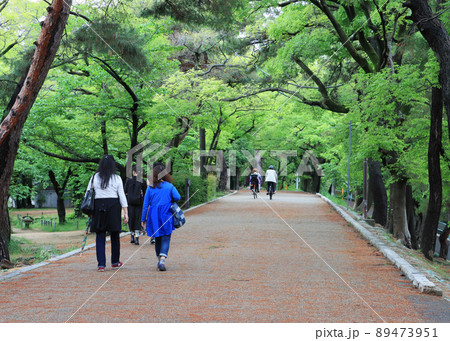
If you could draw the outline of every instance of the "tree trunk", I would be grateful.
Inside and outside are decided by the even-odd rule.
[[[367,194],[367,212],[369,212],[372,207],[373,202],[374,198],[373,197],[373,193],[371,185],[370,178],[368,179]]]
[[[302,191],[306,192],[310,192],[308,191],[309,185],[311,180],[308,178],[302,178],[301,181],[301,187]]]
[[[421,212],[420,211],[417,215],[415,223],[415,228],[418,246],[418,248],[421,248],[421,244],[422,242],[421,237],[422,239],[423,223],[423,213]]]
[[[235,190],[239,190],[240,186],[241,170],[240,168],[237,168],[236,173]]]
[[[321,177],[316,174],[318,173],[314,172],[312,174],[312,193],[320,193],[321,179]]]
[[[10,260],[9,252],[7,243],[8,243],[10,239],[11,231],[8,208],[7,206],[9,197],[8,193],[9,187],[9,179],[11,178],[12,170],[13,166],[5,167],[9,162],[7,161],[13,162],[13,160],[9,160],[4,157],[5,152],[4,148],[0,148],[0,184],[7,184],[7,186],[0,185],[0,260],[5,259]],[[8,143],[13,136],[10,135],[7,140]],[[4,179],[8,179],[7,183]]]
[[[387,195],[381,171],[381,167],[379,162],[374,160],[370,158],[368,161],[369,169],[369,185],[372,193],[374,208],[372,218],[377,223],[383,226],[386,226],[387,220]]]
[[[21,134],[24,124],[46,77],[59,46],[69,14],[71,4],[71,0],[54,0],[52,4],[48,9],[48,15],[43,24],[40,36],[36,45],[36,49],[26,79],[16,97],[13,105],[9,113],[3,120],[0,127],[0,261],[4,258],[9,259],[9,253],[7,247],[7,243],[10,239],[11,230],[7,205],[9,196],[9,189],[14,163],[18,148]]]
[[[428,260],[432,260],[435,248],[437,230],[441,211],[442,199],[442,179],[440,165],[440,152],[442,148],[442,115],[443,105],[442,90],[434,87],[432,91],[431,120],[429,144],[428,149],[428,165],[429,187],[430,196],[422,234],[422,252]]]
[[[447,115],[448,120],[450,123],[450,62],[448,57],[450,54],[450,37],[445,27],[440,19],[440,15],[435,15],[429,5],[428,0],[407,0],[404,6],[410,8],[412,12],[410,19],[415,23],[416,23],[421,33],[435,54],[440,66],[440,72],[439,79],[442,89],[442,94]],[[449,138],[450,140],[450,124],[448,124]]]
[[[177,119],[177,123],[181,126],[177,127],[174,127],[174,129],[182,128],[182,131],[176,134],[166,145],[166,147],[171,148],[175,147],[176,149],[180,145],[189,132],[191,122],[188,118],[184,117],[181,117]]]
[[[226,190],[228,177],[227,170],[227,166],[225,156],[225,155],[222,151],[221,155],[222,159],[222,168],[220,174],[218,187],[220,191],[224,191]]]
[[[64,180],[62,184],[59,184],[53,171],[51,169],[49,172],[49,177],[51,181],[55,191],[57,195],[57,209],[59,221],[60,225],[66,222],[66,213],[64,199],[65,190],[69,179],[72,174],[72,171],[70,167],[69,167]]]
[[[199,146],[201,151],[205,151],[206,149],[206,132],[204,128],[199,128],[199,139],[200,139],[199,143],[200,145]],[[207,175],[206,171],[205,166],[207,163],[207,158],[204,156],[200,156],[200,171],[201,177],[202,179],[206,179]]]
[[[407,216],[408,230],[410,234],[411,238],[411,247],[415,250],[419,249],[418,248],[418,243],[416,227],[416,222],[417,220],[415,214],[415,210],[416,204],[413,198],[412,193],[412,187],[411,185],[407,185],[406,190],[406,208]]]
[[[406,246],[410,248],[411,246],[411,240],[408,227],[406,208],[406,188],[407,182],[405,178],[400,178],[391,184],[390,191],[390,198],[389,217],[387,226],[389,230],[395,238],[400,239],[402,243]]]
[[[66,213],[64,200],[63,196],[59,195],[58,194],[57,201],[57,209],[59,224],[62,224],[66,222]]]
[[[448,251],[449,247],[448,242],[447,240],[450,234],[450,228],[449,224],[450,220],[450,202],[447,202],[447,226],[441,234],[439,238],[440,246],[440,250],[439,257],[440,257],[446,260],[448,256]]]
[[[448,225],[441,234],[439,238],[440,246],[440,248],[439,257],[444,259],[445,261],[447,258],[448,254],[448,250],[449,246],[447,240],[450,234],[450,228]]]

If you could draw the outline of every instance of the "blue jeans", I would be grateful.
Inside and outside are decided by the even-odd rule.
[[[163,256],[167,258],[170,245],[171,235],[165,235],[167,236],[163,236],[155,237],[155,248],[156,256],[158,257]]]
[[[96,253],[97,257],[98,265],[99,266],[105,267],[106,265],[105,246],[106,242],[106,232],[96,232]],[[111,265],[115,265],[119,263],[120,253],[120,232],[110,232],[111,248]]]

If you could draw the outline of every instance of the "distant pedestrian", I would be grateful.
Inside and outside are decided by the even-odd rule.
[[[90,188],[92,181],[95,192],[95,210],[93,216],[90,231],[96,233],[96,251],[98,266],[98,271],[105,271],[106,263],[105,248],[106,232],[109,232],[111,243],[111,264],[112,268],[118,268],[122,266],[122,262],[120,262],[120,243],[121,221],[121,209],[123,210],[124,216],[124,223],[128,223],[128,206],[123,187],[122,179],[116,174],[116,164],[112,155],[105,155],[100,161],[96,172],[89,182],[88,189]]]
[[[134,243],[135,245],[139,245],[139,237],[141,234],[141,226],[142,208],[144,195],[147,187],[146,182],[140,177],[138,177],[138,173],[135,165],[133,168],[133,176],[126,181],[124,189],[128,204],[129,221],[128,222],[129,229],[131,233],[131,243]]]
[[[173,180],[171,176],[166,170],[163,164],[157,162],[153,168],[152,173],[149,178],[149,186],[146,191],[143,208],[142,219],[142,226],[147,229],[147,236],[155,238],[155,250],[158,261],[157,268],[161,271],[166,271],[165,263],[168,253],[170,245],[171,235],[175,228],[173,222],[172,214],[169,210],[172,202],[180,200],[181,196],[173,184]]]

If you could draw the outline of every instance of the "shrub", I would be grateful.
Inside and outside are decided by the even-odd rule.
[[[207,199],[208,201],[214,199],[216,196],[217,182],[217,178],[215,175],[211,174],[210,173],[207,177]]]
[[[190,207],[198,205],[207,201],[208,197],[207,192],[208,185],[207,180],[203,179],[198,176],[193,176],[192,174],[179,172],[173,174],[174,184],[181,196],[179,203],[180,207],[184,204],[186,200],[185,185],[185,180],[186,178],[190,180],[191,184],[189,191],[190,199]]]

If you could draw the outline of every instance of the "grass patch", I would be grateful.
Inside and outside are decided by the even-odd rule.
[[[33,217],[33,222],[28,226],[32,229],[38,229],[47,232],[58,232],[80,230],[85,229],[86,225],[87,217],[76,218],[73,213],[73,209],[66,209],[66,222],[62,224],[59,223],[58,216],[55,209],[12,209],[10,212],[11,227],[18,229],[25,229],[25,224],[22,219],[22,217],[28,215]]]
[[[17,267],[30,265],[44,261],[57,255],[65,253],[72,249],[67,249],[61,250],[57,249],[53,246],[38,246],[34,245],[27,240],[23,238],[19,238],[13,236],[10,241],[8,245],[9,250],[10,254],[10,259],[13,264]]]
[[[8,246],[9,252],[11,256],[19,254],[22,250],[25,245],[30,245],[30,242],[27,240],[23,238],[15,237],[11,237],[10,241],[8,244]]]
[[[218,191],[215,193],[215,198],[219,198],[227,195],[231,193],[230,192],[226,192]]]
[[[342,206],[346,207],[347,203],[347,201],[346,200],[342,198],[337,196],[333,196],[328,193],[322,194],[324,193],[321,193],[322,195],[330,200],[336,204]]]

